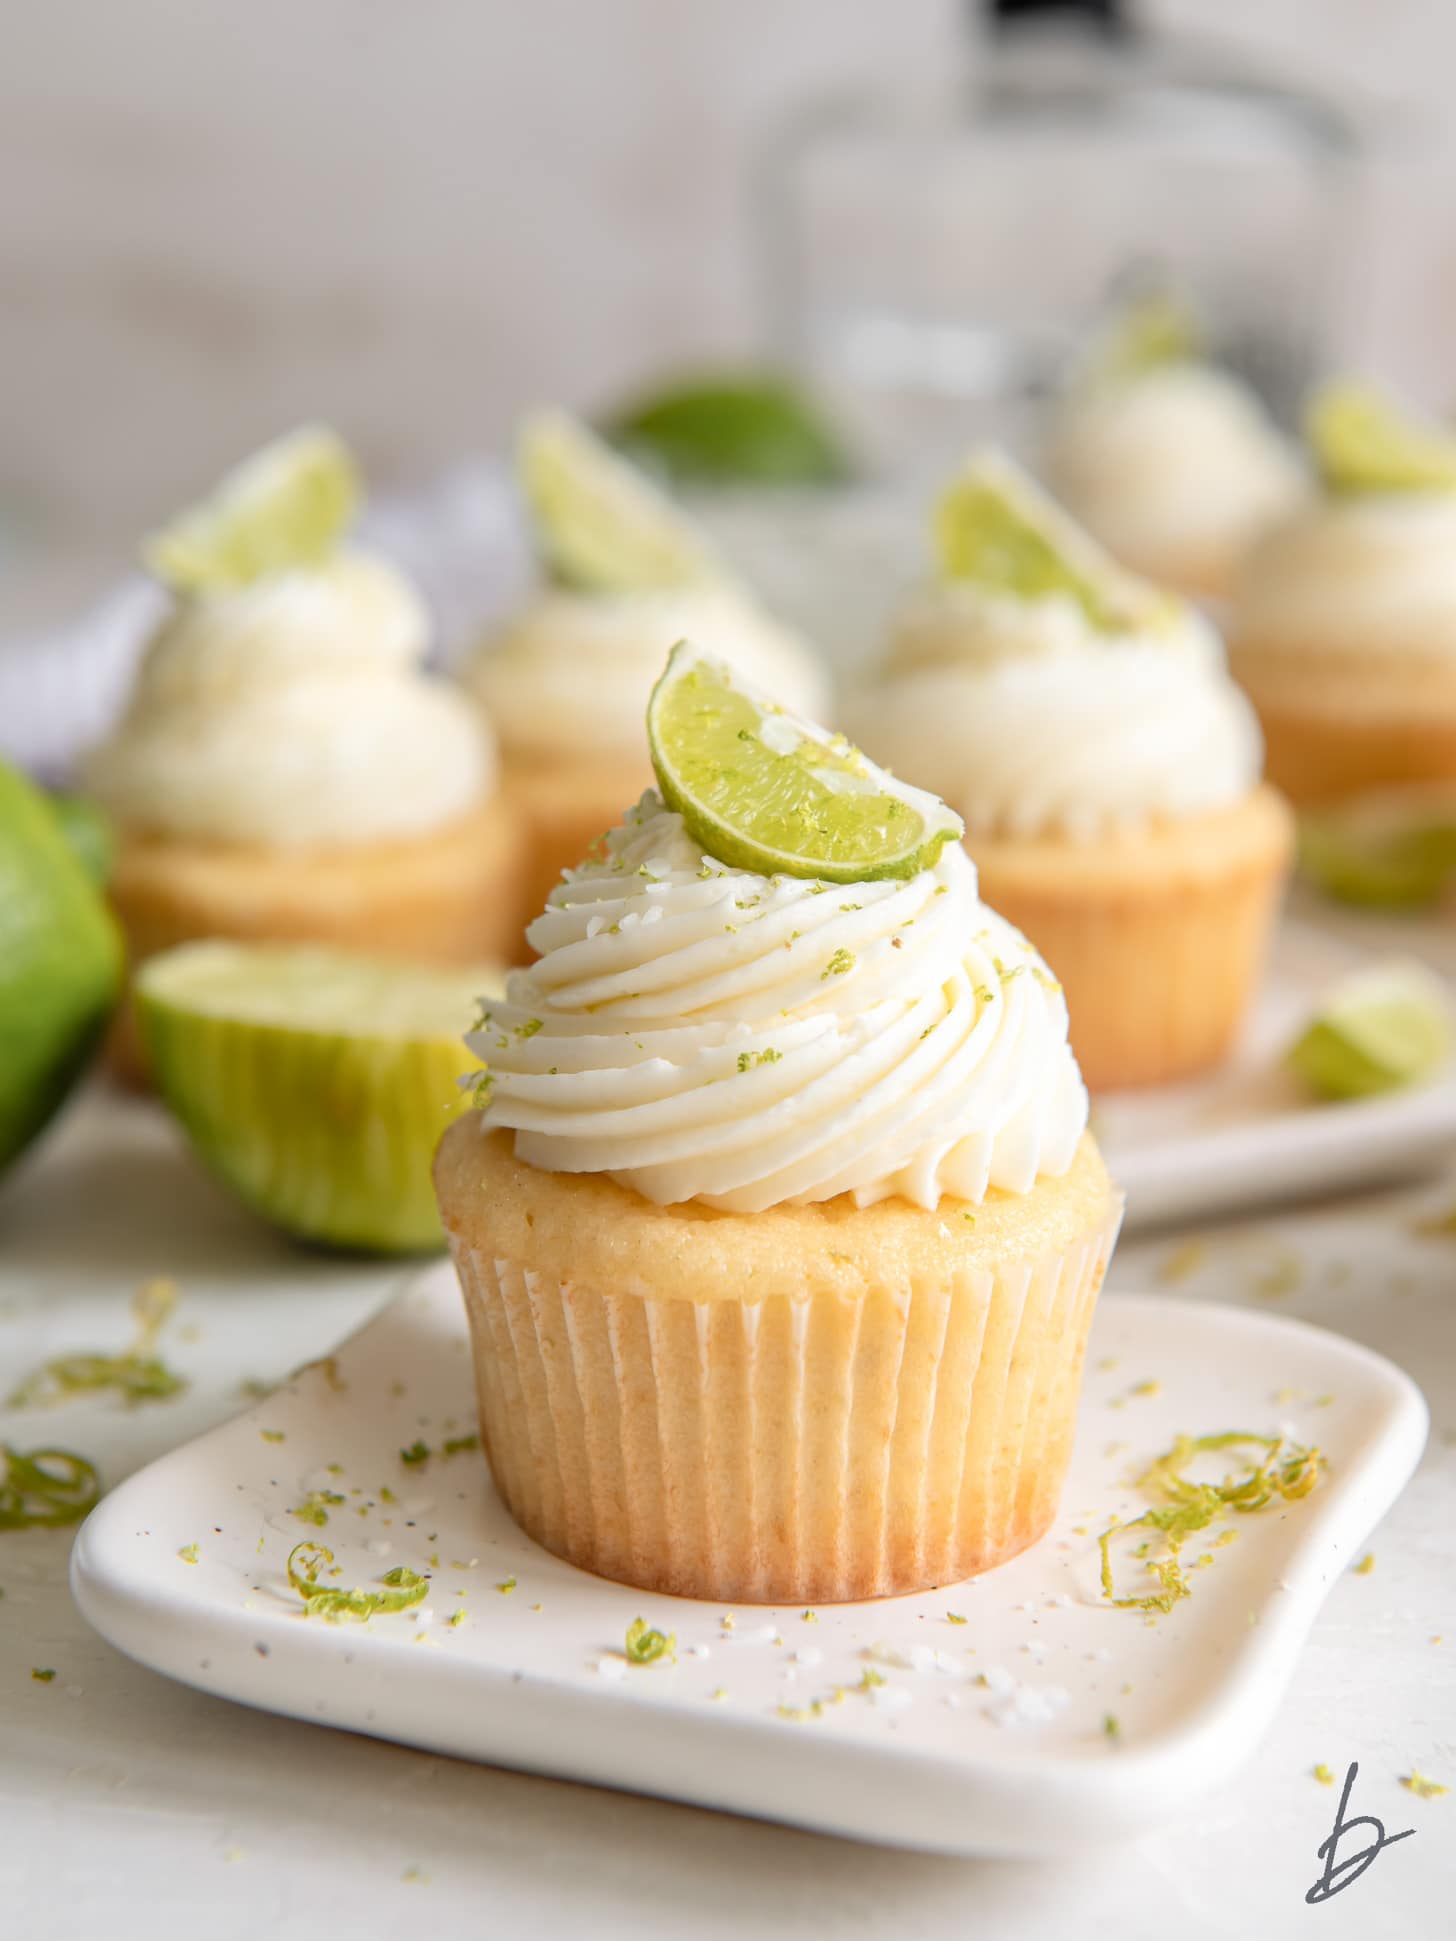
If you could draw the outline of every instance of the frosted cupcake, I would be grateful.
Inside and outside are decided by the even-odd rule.
[[[1247,383],[1199,356],[1196,330],[1171,306],[1157,305],[1131,313],[1064,402],[1052,430],[1046,457],[1048,482],[1073,515],[1126,567],[1195,598],[1225,597],[1250,546],[1303,496],[1307,486],[1299,458]]]
[[[1226,675],[1216,635],[1192,608],[1121,571],[1003,458],[975,457],[939,505],[940,577],[902,615],[881,680],[852,704],[849,718],[897,773],[940,794],[960,812],[987,899],[1029,935],[1065,986],[1077,1056],[1092,1089],[1154,1084],[1203,1070],[1227,1054],[1256,983],[1291,854],[1290,816],[1279,798],[1260,782],[1261,742],[1252,711]]]
[[[1342,385],[1318,397],[1309,416],[1309,438],[1323,488],[1320,498],[1271,533],[1248,562],[1230,613],[1230,662],[1264,724],[1271,778],[1298,803],[1319,802],[1389,784],[1445,781],[1456,777],[1456,438],[1403,419],[1377,395]]]
[[[315,941],[440,965],[498,959],[511,949],[518,908],[519,834],[497,794],[494,747],[477,711],[463,694],[422,671],[429,621],[415,589],[385,561],[341,544],[356,498],[349,457],[328,434],[304,432],[269,449],[225,481],[216,500],[155,541],[148,559],[176,594],[173,608],[148,647],[124,718],[86,764],[85,784],[113,818],[120,838],[111,889],[134,961],[181,942],[205,937]]]
[[[655,701],[662,794],[650,790],[554,892],[530,933],[539,961],[515,975],[468,1042],[488,1061],[484,1109],[447,1132],[436,1161],[437,1191],[472,1325],[485,1445],[500,1492],[529,1535],[585,1569],[660,1591],[731,1601],[823,1601],[914,1591],[986,1570],[1034,1541],[1051,1521],[1069,1457],[1084,1342],[1121,1209],[1091,1137],[1060,990],[1023,937],[985,906],[944,806],[890,782],[844,743],[763,704],[725,670],[680,647]],[[780,848],[793,830],[809,855]]]
[[[810,714],[822,712],[827,690],[820,666],[804,641],[764,613],[715,558],[701,535],[651,484],[580,425],[557,413],[529,421],[520,440],[520,475],[543,566],[543,582],[519,613],[484,643],[465,674],[501,738],[505,794],[530,831],[532,850],[525,914],[534,914],[558,879],[652,779],[642,725],[648,696],[671,646],[687,636]]]

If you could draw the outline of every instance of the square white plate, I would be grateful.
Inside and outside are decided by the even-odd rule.
[[[1094,1098],[1093,1125],[1110,1168],[1128,1196],[1124,1230],[1192,1219],[1349,1188],[1379,1184],[1438,1166],[1456,1142],[1456,1067],[1449,1067],[1432,1082],[1372,1099],[1338,1104],[1315,1101],[1284,1066],[1283,1057],[1322,994],[1337,980],[1375,960],[1370,953],[1306,924],[1285,921],[1277,935],[1266,981],[1235,1055],[1223,1069],[1185,1085]]]
[[[1056,1527],[1034,1550],[982,1579],[910,1598],[818,1609],[736,1608],[647,1595],[582,1573],[539,1549],[512,1524],[476,1451],[438,1454],[446,1438],[470,1434],[474,1402],[463,1316],[451,1268],[428,1272],[327,1363],[308,1366],[264,1403],[144,1469],[101,1501],[73,1548],[73,1588],[85,1617],[118,1648],[169,1676],[253,1706],[471,1759],[637,1791],[881,1842],[959,1853],[1054,1853],[1140,1832],[1214,1789],[1251,1751],[1271,1718],[1325,1591],[1409,1477],[1425,1440],[1426,1406],[1405,1374],[1353,1343],[1301,1324],[1233,1309],[1137,1296],[1104,1299],[1095,1324],[1074,1463]],[[1236,1520],[1238,1537],[1193,1574],[1193,1596],[1155,1622],[1100,1600],[1096,1533],[1147,1505],[1129,1481],[1178,1434],[1284,1426],[1325,1450],[1329,1469],[1312,1496]],[[307,1537],[334,1549],[344,1585],[368,1585],[396,1563],[432,1573],[424,1605],[359,1626],[306,1617],[283,1572],[291,1546]],[[677,1662],[628,1665],[623,1638],[637,1615],[677,1637]],[[290,1513],[317,1488],[343,1495],[319,1529]],[[418,1438],[436,1452],[426,1464],[400,1461]]]

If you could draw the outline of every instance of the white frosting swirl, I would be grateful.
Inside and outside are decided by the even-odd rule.
[[[707,857],[650,790],[607,841],[606,857],[570,873],[527,934],[540,960],[516,974],[468,1041],[494,1077],[484,1126],[514,1128],[517,1155],[549,1171],[603,1173],[661,1205],[691,1200],[737,1212],[849,1195],[861,1206],[895,1195],[933,1209],[943,1194],[975,1202],[991,1187],[1019,1193],[1069,1168],[1087,1120],[1087,1095],[1067,1041],[1067,1013],[1060,989],[1022,936],[979,902],[974,865],[956,844],[914,879],[835,886],[727,869]]]
[[[1089,385],[1067,400],[1047,454],[1049,478],[1058,497],[1114,553],[1154,576],[1197,560],[1219,571],[1231,566],[1261,531],[1295,504],[1305,489],[1304,473],[1294,449],[1279,433],[1248,386],[1228,373],[1197,364],[1174,364],[1117,385]]]
[[[126,715],[87,764],[86,784],[119,823],[182,837],[286,847],[370,842],[425,832],[466,813],[493,785],[494,755],[487,733],[467,697],[421,672],[429,621],[418,595],[392,567],[368,555],[349,553],[318,569],[276,575],[239,589],[180,601],[147,650]]]
[[[1254,712],[1226,674],[1217,635],[1192,609],[1180,608],[1171,627],[1144,635],[1097,634],[1073,601],[1063,596],[1020,601],[952,584],[923,596],[909,611],[894,643],[886,681],[850,702],[846,724],[851,735],[904,779],[939,794],[961,814],[971,832],[1025,836],[1052,833],[1088,841],[1111,829],[1204,813],[1241,798],[1259,780],[1263,746]]]
[[[1235,640],[1287,651],[1352,657],[1433,658],[1447,664],[1456,653],[1456,493],[1333,498],[1310,507],[1272,532],[1250,558],[1236,595],[1231,628]]]
[[[629,594],[589,594],[544,588],[500,634],[487,641],[464,677],[485,704],[507,753],[528,757],[574,755],[646,758],[644,722],[649,696],[673,646],[686,637],[703,651],[724,660],[795,713],[816,719],[824,714],[828,691],[823,673],[808,645],[729,586],[709,585]]]

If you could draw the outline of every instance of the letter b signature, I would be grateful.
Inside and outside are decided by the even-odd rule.
[[[1333,1832],[1316,1851],[1324,1864],[1324,1872],[1304,1896],[1308,1905],[1320,1904],[1348,1887],[1364,1873],[1385,1847],[1412,1836],[1415,1828],[1387,1836],[1383,1822],[1373,1816],[1361,1815],[1347,1820],[1345,1814],[1359,1765],[1353,1761],[1347,1770]],[[1342,1839],[1362,1828],[1371,1830],[1372,1837],[1364,1847],[1337,1861],[1337,1852]]]

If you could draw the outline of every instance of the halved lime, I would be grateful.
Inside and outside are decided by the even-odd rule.
[[[1343,494],[1410,493],[1456,491],[1456,437],[1411,419],[1377,391],[1351,381],[1325,386],[1314,398],[1307,413],[1306,436],[1323,484],[1332,492]]]
[[[1453,1037],[1452,997],[1443,980],[1417,963],[1393,962],[1371,966],[1345,979],[1326,995],[1308,1026],[1290,1049],[1287,1062],[1312,1089],[1328,1099],[1344,1100],[1372,1096],[1432,1076],[1451,1056]]]
[[[477,1016],[479,999],[503,990],[503,972],[493,967],[443,971],[378,962],[320,949],[210,942],[186,945],[150,960],[136,978],[137,1013],[154,1081],[208,1168],[256,1212],[297,1237],[382,1253],[438,1249],[444,1243],[429,1173],[434,1149],[447,1123],[470,1103],[456,1081],[475,1062],[460,1041]]]
[[[1173,610],[1173,602],[1120,569],[1023,471],[997,452],[976,453],[942,495],[935,510],[935,531],[942,574],[948,579],[1027,600],[1060,594],[1073,600],[1096,630],[1110,633],[1162,623]]]
[[[789,378],[774,374],[754,372],[685,381],[634,401],[606,421],[605,432],[620,448],[658,463],[674,482],[713,485],[778,486],[835,484],[847,477],[850,469],[840,442],[813,399]]]
[[[1456,788],[1448,783],[1427,783],[1376,791],[1349,804],[1303,813],[1298,827],[1301,870],[1329,896],[1359,906],[1414,909],[1435,904],[1456,880]]]
[[[184,513],[148,542],[143,555],[150,570],[178,592],[189,593],[235,588],[272,574],[319,565],[332,555],[356,514],[361,487],[353,457],[337,435],[323,427],[305,427],[271,444],[230,472],[202,504]]]
[[[518,471],[546,571],[562,584],[589,592],[648,591],[723,579],[724,571],[696,527],[640,472],[582,424],[563,412],[548,412],[527,420],[518,442]]]
[[[721,663],[683,642],[674,649],[648,703],[648,740],[662,796],[704,851],[729,867],[840,883],[911,876],[933,865],[945,843],[963,834],[962,820],[937,797],[905,785],[874,765],[844,738],[787,713]]]

